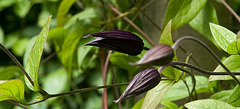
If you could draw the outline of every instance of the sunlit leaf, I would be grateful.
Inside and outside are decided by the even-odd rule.
[[[144,100],[142,105],[142,109],[155,109],[161,102],[161,101],[170,87],[173,85],[174,81],[161,81],[158,85],[149,91],[147,93]]]
[[[171,28],[172,20],[170,20],[168,24],[166,26],[163,31],[160,39],[159,44],[166,44],[172,46],[173,44],[173,42],[171,34]],[[167,67],[162,73],[166,76],[172,78],[176,78],[174,79],[178,80],[181,73],[179,70],[175,69],[172,67]],[[176,54],[173,59],[173,61],[177,61],[177,59]]]
[[[166,26],[168,22],[172,19],[172,31],[181,27],[186,24],[193,19],[204,6],[207,1],[208,0],[170,0],[168,6],[166,13],[166,14],[164,22],[164,26]]]
[[[5,8],[10,6],[14,4],[17,0],[0,0],[0,5],[1,3],[0,7],[0,11],[1,11]]]
[[[206,99],[204,100],[196,100],[188,103],[184,105],[186,108],[193,109],[236,109],[236,108],[225,102],[217,100],[211,99]]]
[[[0,101],[9,100],[13,100],[17,102],[25,104],[24,93],[24,85],[22,81],[18,80],[10,80],[8,81],[0,81]]]
[[[209,40],[213,42],[215,42],[210,30],[209,23],[210,22],[217,24],[218,24],[218,20],[216,11],[214,7],[211,2],[211,1],[208,0],[206,4],[194,19],[192,19],[189,23],[189,25],[197,31],[204,36]]]
[[[23,39],[18,40],[17,44],[16,42],[15,45],[13,45],[12,49],[14,54],[18,56],[23,56],[24,53],[28,43],[29,39],[25,38],[21,38]]]
[[[61,2],[61,3],[58,9],[57,16],[57,26],[60,27],[62,26],[67,22],[68,18],[66,16],[68,12],[71,7],[76,1],[77,0],[64,0],[62,1]]]
[[[209,23],[210,25],[210,29],[213,36],[218,45],[225,51],[227,52],[227,47],[228,49],[229,44],[236,40],[237,35],[232,32],[226,28],[223,27],[219,25],[213,23]]]
[[[238,84],[233,90],[233,91],[230,96],[228,100],[226,102],[232,105],[233,106],[239,107],[240,105],[240,96],[239,98],[240,94],[240,88]]]
[[[17,1],[14,6],[14,11],[16,14],[17,15],[21,18],[23,18],[27,15],[30,10],[32,5],[30,0],[17,0]]]
[[[223,61],[223,63],[230,71],[235,72],[240,72],[240,65],[239,61],[240,59],[240,55],[232,55],[230,56]],[[232,79],[232,77],[228,75],[212,75],[209,77],[209,81],[220,80],[228,80]],[[216,69],[215,68],[214,72],[226,72],[219,64]],[[239,76],[235,76],[238,78],[240,78]]]
[[[229,44],[227,50],[228,53],[234,55],[239,55],[240,53],[240,41],[238,40],[239,41],[235,41]]]
[[[226,102],[229,98],[229,94],[230,96],[233,91],[234,90],[232,90],[225,90],[218,92],[213,95],[209,98],[214,99],[220,100]]]
[[[51,17],[53,16],[50,16],[47,21],[41,32],[37,38],[37,39],[31,50],[26,63],[25,69],[29,75],[30,77],[34,82],[34,89],[33,87],[30,83],[26,77],[25,76],[25,81],[28,87],[33,90],[35,91],[39,91],[40,89],[38,81],[38,71],[40,63],[43,50],[44,46],[45,43],[48,35],[48,30],[49,32]]]
[[[144,100],[144,98],[140,99],[132,108],[133,109],[140,109]]]
[[[58,28],[51,29],[49,32],[49,37],[53,39],[53,41],[55,48],[56,52],[57,52],[61,51],[64,40],[67,35],[67,31],[62,27],[56,27]]]
[[[175,103],[168,101],[164,101],[160,103],[166,107],[164,108],[171,109],[179,109],[177,105]]]

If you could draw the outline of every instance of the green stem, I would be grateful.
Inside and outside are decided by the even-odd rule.
[[[215,59],[227,72],[234,80],[234,81],[240,85],[240,82],[232,72],[225,66],[213,51],[204,43],[200,40],[191,36],[187,36],[183,37],[177,40],[174,44],[173,46],[172,44],[172,48],[175,50],[176,50],[180,43],[186,40],[191,40],[196,42],[204,47]]]

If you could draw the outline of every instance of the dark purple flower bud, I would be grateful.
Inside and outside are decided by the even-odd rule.
[[[117,103],[123,99],[127,99],[127,98],[135,96],[147,91],[151,89],[157,85],[158,85],[161,79],[161,77],[157,69],[153,68],[150,68],[146,69],[140,72],[134,76],[134,77],[129,84],[125,90],[119,98],[119,99],[113,102]]]
[[[135,56],[141,53],[143,49],[144,44],[141,38],[140,38],[136,35],[130,32],[118,30],[113,30],[109,31],[105,31],[91,34],[84,36],[84,38],[91,36],[94,36],[98,38],[96,38],[90,42],[84,45],[89,45],[101,47],[116,51],[124,53]]]
[[[131,65],[158,65],[160,66],[165,65],[171,62],[174,56],[174,51],[171,47],[171,46],[163,44],[159,44],[161,45],[157,45],[148,51],[137,63]]]

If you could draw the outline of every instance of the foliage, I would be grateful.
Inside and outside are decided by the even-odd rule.
[[[236,79],[229,75],[223,65],[219,61],[218,66],[210,66],[214,71],[208,71],[202,68],[193,66],[191,61],[188,62],[188,58],[201,59],[201,57],[193,57],[190,55],[180,53],[175,49],[185,49],[178,46],[174,32],[178,31],[187,26],[189,26],[201,35],[200,37],[217,48],[219,52],[218,56],[224,56],[221,62],[235,75],[240,72],[240,40],[237,34],[239,27],[238,19],[234,17],[230,20],[233,24],[232,28],[222,25],[220,13],[217,13],[217,6],[222,4],[222,0],[170,0],[168,1],[164,19],[160,19],[163,24],[155,24],[155,26],[162,25],[162,28],[157,36],[149,37],[147,29],[143,32],[145,18],[155,23],[153,19],[149,18],[148,14],[159,14],[154,12],[148,13],[144,9],[149,8],[146,4],[157,1],[133,0],[37,0],[0,0],[0,42],[1,46],[0,55],[0,109],[5,108],[38,108],[42,109],[55,108],[83,108],[87,109],[98,108],[109,108],[114,109],[118,108],[149,109],[161,108],[159,109],[198,108],[239,108],[240,96],[240,88]],[[157,68],[162,80],[155,87],[148,91],[137,100],[133,98],[126,100],[121,100],[117,105],[113,101],[119,98],[120,93],[128,91],[129,87],[125,90],[127,83],[131,81],[138,80],[140,84],[137,88],[142,91],[151,82],[148,77],[141,77],[131,80],[137,73],[149,67]],[[175,50],[172,62],[168,62],[162,66],[149,65],[137,66],[129,65],[138,61],[144,57],[147,52],[147,48],[151,49],[158,44],[154,43],[171,45],[171,49]],[[94,43],[95,37],[90,37],[84,38],[85,35],[108,30],[123,30],[123,33],[134,35],[144,43],[144,48],[138,48],[130,47],[127,45],[136,44],[132,39],[123,39],[119,40],[120,34],[106,38],[100,36],[103,43],[100,43],[99,47],[85,46],[85,44],[90,42]],[[132,52],[137,51],[131,49],[139,49],[141,54],[134,56],[118,52],[118,47],[122,47],[122,49],[129,49],[128,52]],[[237,0],[233,0],[232,8],[239,14],[240,2]],[[180,59],[176,56],[187,57],[184,67],[177,63]],[[117,51],[112,52],[100,45],[109,41],[107,47]],[[199,72],[209,75],[195,75],[191,69],[198,70]],[[157,37],[158,41],[152,41],[153,37]],[[191,32],[190,30],[184,30],[187,34]],[[211,95],[210,97],[202,96],[204,94]],[[149,56],[151,60],[159,57],[152,58]],[[233,76],[238,79],[240,76]],[[232,17],[229,13],[228,17]],[[100,88],[108,88],[103,90]],[[182,101],[182,103],[175,102]]]

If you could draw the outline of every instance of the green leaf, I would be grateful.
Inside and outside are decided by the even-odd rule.
[[[4,45],[7,49],[8,49],[15,45],[15,42],[16,44],[20,36],[20,33],[18,32],[13,32],[15,33],[11,33],[7,35],[6,34],[6,39]]]
[[[168,101],[164,101],[160,103],[163,105],[168,109],[178,109],[178,107],[175,103]]]
[[[31,4],[30,0],[17,0],[16,4],[14,6],[14,11],[16,14],[17,15],[21,18],[23,18],[27,15],[30,10],[32,5]]]
[[[239,61],[240,59],[240,55],[232,55],[230,56],[223,61],[223,63],[230,71],[235,72],[240,72],[240,65]],[[232,78],[231,76],[227,75],[212,75],[209,77],[209,81],[220,80],[231,80]],[[215,68],[214,72],[226,72],[219,64],[216,69]],[[240,78],[239,76],[235,76],[238,78]]]
[[[84,60],[88,53],[92,48],[92,46],[79,46],[77,51],[77,55],[78,59],[77,57],[78,66],[81,68]]]
[[[144,100],[144,98],[140,99],[132,108],[133,109],[140,109]]]
[[[20,103],[25,104],[24,93],[24,85],[22,81],[18,80],[10,80],[8,81],[0,81],[0,101],[9,100],[13,100]]]
[[[171,34],[171,28],[172,20],[170,20],[168,24],[166,26],[163,31],[160,39],[159,44],[166,44],[172,46],[173,44],[173,42]],[[181,73],[179,70],[175,69],[172,67],[167,67],[162,73],[167,77],[172,78],[176,78],[174,79],[178,81],[179,77]],[[173,59],[173,61],[177,61],[177,59],[176,54]]]
[[[0,43],[3,44],[4,40],[4,32],[1,26],[0,27]]]
[[[15,43],[15,45],[13,45],[12,49],[14,54],[18,56],[23,56],[24,53],[28,43],[29,39],[25,38],[21,38],[23,39],[19,39],[18,42]]]
[[[4,68],[0,71],[0,76],[1,74],[0,79],[1,80],[6,80],[10,79],[14,77],[17,77],[15,76],[21,74],[21,72],[22,72],[20,68],[16,66],[8,66]]]
[[[170,87],[173,85],[174,81],[161,81],[158,85],[149,91],[147,93],[143,102],[142,107],[141,109],[155,109],[161,102],[161,101]]]
[[[240,106],[240,88],[238,84],[233,90],[233,91],[228,100],[227,99],[227,103],[228,103],[233,106],[238,107]]]
[[[68,20],[64,27],[64,28],[68,28],[69,27],[75,23],[76,23],[77,20],[81,21],[81,20],[93,18],[99,16],[94,8],[86,8],[85,10],[80,12],[76,14],[71,18]]]
[[[77,0],[63,0],[60,5],[58,9],[57,16],[57,26],[60,27],[64,26],[64,25],[67,21],[69,18],[66,18],[66,16],[68,12],[71,7],[76,1]]]
[[[183,81],[178,81],[180,82],[175,83],[168,91],[162,101],[173,101],[181,99],[189,96],[189,94],[186,86]],[[208,88],[209,83],[207,78],[203,76],[195,76],[196,80],[196,85],[195,90],[196,88],[197,93],[204,93],[200,91]],[[188,85],[190,90],[192,90],[193,85],[192,82],[191,77],[186,77],[186,81]]]
[[[64,40],[67,35],[67,30],[66,30],[62,27],[56,27],[58,28],[51,29],[49,32],[49,37],[53,39],[52,41],[53,41],[55,48],[56,52],[60,52],[61,51]]]
[[[40,89],[38,81],[38,71],[40,63],[43,50],[44,46],[45,43],[48,35],[48,30],[49,32],[51,17],[53,16],[50,16],[47,21],[41,32],[37,38],[37,39],[31,50],[26,63],[25,69],[29,75],[30,77],[34,82],[34,89],[31,83],[30,85],[30,83],[26,77],[25,76],[25,81],[27,85],[30,89],[35,91],[39,91]]]
[[[164,22],[164,28],[168,22],[172,19],[172,31],[181,27],[186,24],[193,19],[204,6],[207,1],[208,0],[170,0],[166,13],[165,19]]]
[[[206,4],[203,9],[199,12],[197,16],[189,22],[189,25],[201,34],[206,37],[206,38],[214,43],[215,42],[212,35],[210,30],[209,23],[210,22],[217,24],[218,24],[218,20],[215,8],[214,7],[211,2],[211,1],[208,0]]]
[[[71,78],[72,68],[72,62],[74,53],[76,50],[76,46],[77,48],[78,43],[82,37],[84,33],[84,29],[78,22],[74,27],[72,31],[70,33],[65,39],[61,48],[63,49],[58,53],[58,55],[63,65],[66,69],[69,75],[69,78]]]
[[[219,25],[213,23],[209,23],[210,25],[210,29],[214,38],[217,43],[223,50],[227,52],[227,47],[228,49],[229,44],[236,40],[237,35],[232,32],[226,28],[223,27]]]
[[[228,54],[235,55],[239,55],[240,53],[240,41],[238,40],[239,41],[235,41],[229,44],[227,50]]]
[[[215,99],[226,102],[229,98],[229,94],[230,96],[233,91],[234,90],[224,90],[219,92],[218,92],[213,95],[209,98],[214,99]]]
[[[10,6],[14,4],[17,0],[0,0],[0,5],[1,3],[0,7],[0,11],[1,11],[5,8]]]
[[[206,99],[204,100],[198,100],[190,102],[184,105],[186,108],[193,109],[236,109],[236,108],[225,102],[217,100],[211,99]]]

